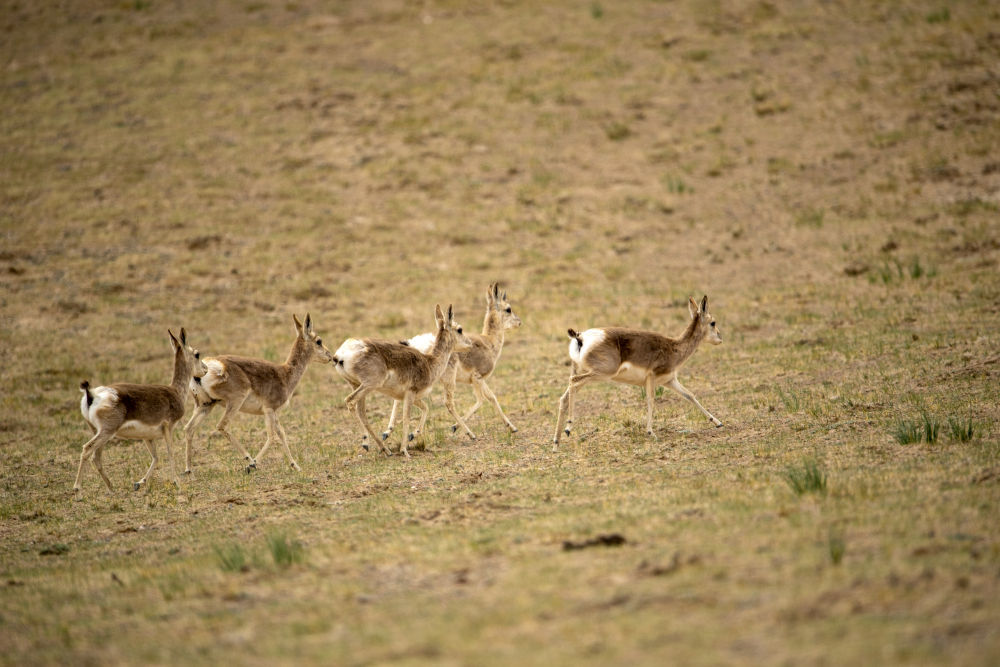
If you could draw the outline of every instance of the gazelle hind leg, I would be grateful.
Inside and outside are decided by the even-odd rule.
[[[715,417],[704,408],[692,393],[682,386],[675,375],[671,380],[669,384],[678,394],[698,407],[705,416],[717,427],[722,427],[722,422]]]
[[[364,387],[358,387],[360,388],[351,394],[356,396],[353,403],[355,414],[362,427],[364,432],[362,446],[366,451],[369,449],[368,438],[371,437],[371,442],[376,444],[381,447],[383,451],[387,456],[391,456],[392,453],[386,445],[376,434],[367,420],[365,402],[366,395],[368,390],[364,392],[359,391]]]
[[[570,379],[568,387],[560,399],[558,412],[557,423],[553,441],[553,451],[557,451],[559,440],[565,426],[566,435],[570,435],[570,429],[569,425],[566,421],[568,409],[574,399],[575,392],[582,386],[592,381],[604,378],[607,376],[602,376],[592,371],[588,371],[578,375],[573,375]]]
[[[110,481],[105,473],[103,469],[102,457],[103,451],[103,446],[102,446],[95,449],[91,460],[92,465],[97,471],[105,483],[110,492],[112,489]]]
[[[94,436],[83,445],[77,473],[73,487],[74,492],[80,490],[80,481],[83,467],[86,461],[94,455],[95,451],[100,449],[107,442],[113,437],[113,431],[105,430],[99,430]],[[110,483],[105,479],[110,491],[111,489]]]

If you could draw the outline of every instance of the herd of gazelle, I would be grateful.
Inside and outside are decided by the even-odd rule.
[[[493,372],[501,354],[506,330],[522,325],[497,283],[487,290],[487,307],[482,334],[466,334],[453,317],[453,308],[435,307],[436,330],[400,342],[371,338],[347,338],[333,354],[314,331],[310,315],[302,322],[293,314],[296,338],[284,364],[234,355],[204,358],[187,343],[187,333],[182,327],[179,339],[168,331],[174,355],[173,378],[169,385],[119,383],[91,388],[88,381],[82,383],[81,413],[95,435],[84,444],[74,485],[78,491],[84,463],[89,460],[111,491],[111,484],[102,467],[102,448],[113,438],[144,440],[152,459],[149,468],[133,489],[147,488],[158,461],[156,440],[165,440],[174,479],[179,483],[172,453],[172,430],[184,415],[187,394],[194,398],[195,411],[185,426],[185,474],[191,474],[191,446],[196,429],[218,403],[224,410],[216,428],[245,459],[247,473],[254,469],[274,439],[279,440],[292,468],[299,471],[276,413],[289,401],[308,364],[314,360],[332,364],[354,390],[344,399],[362,426],[362,447],[367,451],[373,441],[389,456],[393,453],[386,444],[398,419],[402,421],[401,452],[409,458],[407,444],[422,433],[429,411],[425,398],[437,382],[444,386],[446,408],[454,420],[453,433],[460,428],[473,440],[475,436],[466,423],[485,400],[491,402],[511,432],[517,431],[486,382]],[[656,386],[667,385],[696,406],[716,426],[723,425],[677,380],[677,371],[705,339],[716,345],[723,340],[704,296],[700,304],[689,298],[690,323],[679,337],[670,338],[651,331],[614,327],[568,331],[571,372],[568,387],[560,398],[553,447],[556,452],[561,434],[570,435],[577,390],[587,383],[607,380],[644,387],[647,411],[646,433],[653,438],[653,399]],[[236,412],[265,416],[266,441],[254,457],[226,428]],[[379,437],[367,419],[365,400],[371,392],[383,393],[394,400],[388,427]],[[458,382],[471,385],[476,401],[463,417],[457,412],[453,396]],[[410,413],[414,405],[421,413],[415,430],[409,431]]]

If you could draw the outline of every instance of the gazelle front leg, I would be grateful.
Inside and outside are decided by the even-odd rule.
[[[647,435],[655,439],[655,434],[653,430],[653,409],[655,384],[653,375],[651,373],[646,375],[645,383],[645,387],[647,414]]]
[[[503,420],[507,425],[511,432],[517,432],[517,429],[505,414],[501,408],[495,395],[488,386],[485,380],[479,379],[480,390],[493,405]]]
[[[393,400],[393,402],[390,417],[386,429],[382,434],[382,440],[384,441],[388,439],[392,432],[396,423],[399,405],[399,400]]]
[[[410,441],[414,440],[422,434],[429,412],[428,404],[421,398],[415,396],[413,403],[414,406],[421,411],[421,416],[416,428],[414,430],[409,437]]]
[[[204,405],[197,406],[188,422],[184,427],[185,445],[185,466],[184,475],[192,474],[191,463],[191,444],[196,430],[204,419],[211,411],[216,403],[212,402]]]
[[[455,382],[444,382],[445,396],[445,402],[446,408],[456,423],[452,427],[452,433],[456,432],[459,427],[463,429],[470,439],[475,440],[476,438],[475,434],[471,431],[462,417],[460,417],[455,406],[454,398]]]
[[[245,460],[249,461],[247,470],[256,469],[256,460],[252,458],[247,450],[237,441],[233,435],[225,429],[232,415],[239,411],[249,394],[242,397],[238,402],[234,401],[230,401],[226,403],[224,413],[216,427],[216,431],[223,434],[237,451],[243,455]]]
[[[410,438],[409,425],[411,407],[413,403],[414,395],[412,391],[407,391],[404,396],[402,407],[402,425],[401,450],[402,454],[407,458],[411,458],[408,452],[407,446],[407,442]]]
[[[286,435],[274,410],[267,409],[265,412],[265,418],[266,424],[270,416],[270,427],[274,434],[281,442],[286,456],[294,470],[301,471],[300,467],[294,459],[287,441]],[[260,460],[267,445],[257,454],[256,460]]]
[[[144,495],[149,493],[149,487],[148,483],[155,468],[158,460],[156,449],[155,441],[151,440],[143,440],[151,456],[151,463],[145,475],[138,481],[133,483],[133,488],[136,492],[145,485]]]
[[[721,427],[723,423],[705,409],[695,397],[679,383],[678,379],[674,376],[669,383],[672,389],[674,389],[678,394],[698,407],[707,418],[717,427]]]

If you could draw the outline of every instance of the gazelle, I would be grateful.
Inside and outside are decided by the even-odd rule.
[[[304,324],[293,314],[296,337],[285,363],[279,364],[260,359],[229,355],[205,358],[207,370],[203,378],[191,380],[190,389],[196,404],[195,412],[184,428],[186,441],[185,454],[185,474],[191,474],[190,459],[191,446],[195,430],[218,402],[223,404],[224,412],[216,427],[248,463],[246,469],[248,473],[255,468],[274,438],[279,439],[292,468],[301,471],[291,452],[284,431],[277,417],[277,411],[287,404],[310,361],[317,359],[324,363],[333,362],[333,356],[314,331],[310,315],[306,315]],[[254,458],[249,453],[226,428],[235,412],[264,415],[267,440]]]
[[[486,383],[495,369],[503,347],[506,330],[521,327],[521,320],[512,311],[506,292],[501,293],[498,283],[493,282],[487,291],[487,307],[482,334],[467,334],[471,344],[471,348],[456,350],[440,380],[445,389],[446,397],[452,396],[457,382],[471,385],[476,399],[474,404],[463,417],[463,422],[467,422],[480,407],[484,398],[490,401],[511,432],[517,432],[516,428],[502,410],[495,395]],[[428,355],[434,343],[435,334],[425,333],[409,339],[406,344]],[[387,429],[382,435],[383,440],[388,438],[395,425],[399,401],[394,401]],[[474,434],[466,428],[467,435],[474,439]],[[457,423],[451,427],[454,433],[459,427]]]
[[[681,385],[677,378],[677,370],[690,357],[705,338],[714,345],[723,342],[716,322],[707,309],[707,295],[699,305],[689,297],[690,323],[679,338],[666,337],[654,332],[623,328],[595,328],[578,333],[569,328],[569,355],[571,359],[571,373],[568,388],[560,398],[553,450],[557,450],[564,423],[566,436],[570,434],[574,413],[575,393],[583,385],[602,379],[645,387],[647,408],[647,435],[654,436],[652,423],[654,391],[656,386],[667,385],[696,406],[718,428],[723,424],[702,406],[694,396]]]
[[[453,320],[453,308],[449,306],[446,318],[438,304],[435,309],[437,328],[431,352],[425,354],[403,343],[367,338],[363,339],[347,338],[334,354],[336,369],[354,389],[345,399],[348,408],[353,409],[364,430],[362,447],[368,451],[368,438],[380,445],[386,456],[392,453],[382,440],[377,437],[366,417],[365,398],[370,392],[377,391],[402,402],[403,435],[401,439],[401,451],[408,458],[407,441],[414,437],[409,431],[410,405],[416,405],[422,412],[417,432],[421,431],[428,414],[428,408],[423,399],[444,372],[455,349],[469,348],[470,344],[459,325]],[[455,409],[452,400],[446,400],[446,406],[453,418],[464,427],[464,422]]]
[[[172,455],[172,429],[185,413],[185,389],[192,376],[204,375],[206,369],[197,352],[186,344],[186,330],[181,328],[179,341],[168,329],[168,333],[174,354],[173,375],[170,385],[118,383],[91,388],[88,380],[79,385],[83,395],[80,406],[82,415],[95,434],[83,447],[77,474],[73,486],[74,491],[79,491],[83,464],[89,459],[110,491],[112,486],[102,467],[102,453],[104,445],[113,438],[144,440],[151,457],[151,463],[145,475],[132,486],[135,490],[148,485],[158,460],[155,442],[159,437],[165,440],[174,478],[177,482],[177,476]]]

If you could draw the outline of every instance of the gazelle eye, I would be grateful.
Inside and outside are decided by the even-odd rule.
[[[507,307],[506,310],[507,313],[512,313],[512,311],[511,307]]]
[[[712,321],[710,324],[710,327],[714,328],[716,326],[716,322]]]
[[[319,346],[323,345],[322,344],[322,340],[319,338],[316,339],[316,344]]]
[[[199,359],[200,357],[200,352],[196,350],[194,353],[194,357],[195,359]]]
[[[463,332],[462,327],[458,327],[457,329],[457,333],[460,334]]]

